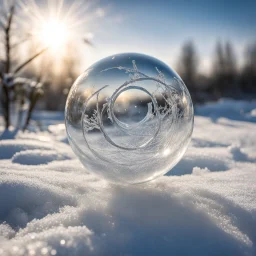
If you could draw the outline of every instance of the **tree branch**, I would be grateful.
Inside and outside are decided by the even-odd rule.
[[[14,74],[15,74],[17,73],[27,65],[36,58],[48,49],[48,47],[47,47],[43,49],[31,57],[20,65],[15,69]]]
[[[11,64],[11,54],[10,37],[11,27],[13,19],[15,8],[15,7],[13,4],[10,9],[10,11],[9,15],[5,29],[5,43],[6,43],[5,47],[6,55],[6,59],[5,72],[8,73],[10,72]]]

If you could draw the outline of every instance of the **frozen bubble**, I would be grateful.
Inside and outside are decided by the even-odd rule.
[[[67,100],[65,114],[68,139],[74,151],[87,169],[92,172],[114,182],[137,183],[148,181],[166,173],[181,159],[189,143],[193,128],[194,115],[192,102],[188,91],[182,80],[172,69],[162,62],[152,57],[140,54],[126,53],[108,57],[96,63],[90,67],[76,80],[71,89]]]

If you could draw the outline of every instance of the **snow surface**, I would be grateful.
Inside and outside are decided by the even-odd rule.
[[[183,159],[166,175],[154,181],[138,185],[119,185],[111,184],[87,172],[73,153],[67,142],[66,135],[61,113],[51,114],[37,112],[34,121],[41,130],[34,128],[33,132],[20,133],[12,132],[16,139],[0,140],[0,255],[222,255],[226,256],[245,255],[256,255],[256,125],[255,121],[256,103],[240,101],[224,100],[196,108],[195,127],[191,144]],[[10,131],[8,138],[12,137]]]

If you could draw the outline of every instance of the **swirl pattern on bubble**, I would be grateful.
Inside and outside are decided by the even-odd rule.
[[[98,62],[85,71],[76,81],[72,87],[66,103],[66,124],[69,141],[73,149],[87,169],[112,181],[132,183],[145,182],[168,172],[180,159],[184,153],[190,140],[193,128],[193,105],[188,90],[179,76],[164,63],[152,57],[140,54],[127,53],[108,57]]]

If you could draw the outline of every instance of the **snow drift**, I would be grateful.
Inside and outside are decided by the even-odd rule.
[[[192,141],[188,150],[184,157],[167,175],[149,183],[131,186],[111,184],[87,172],[66,143],[64,123],[45,112],[41,116],[37,112],[37,117],[47,130],[30,132],[24,134],[18,133],[16,139],[2,140],[0,146],[0,255],[226,255],[256,255],[256,128],[255,119],[256,103],[225,101],[196,108],[198,114],[195,118],[195,127]]]

